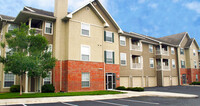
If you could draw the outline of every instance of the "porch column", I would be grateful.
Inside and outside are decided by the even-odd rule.
[[[25,93],[28,93],[28,72],[26,72],[25,77]]]
[[[162,56],[162,45],[160,43],[160,53]]]
[[[162,82],[161,80],[162,85],[161,83],[162,87],[163,85],[163,58],[161,58],[161,78]]]
[[[31,26],[32,18],[29,18],[29,29],[31,29]]]

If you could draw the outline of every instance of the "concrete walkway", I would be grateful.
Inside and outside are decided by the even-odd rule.
[[[197,98],[198,96],[199,95],[184,94],[176,93],[164,92],[150,91],[138,92],[128,91],[124,91],[122,92],[126,92],[126,94],[122,94],[108,95],[102,95],[84,96],[76,96],[58,97],[53,97],[35,98],[28,98],[10,99],[0,99],[0,105],[5,105],[22,104],[29,104],[44,103],[48,103],[65,102],[69,102],[82,101],[93,100],[91,101],[97,100],[114,99],[126,98],[133,97],[148,96],[165,97],[185,98]]]

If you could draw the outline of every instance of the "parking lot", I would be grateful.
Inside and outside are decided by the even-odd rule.
[[[49,103],[43,104],[24,104],[22,105],[33,106],[158,106],[156,105],[163,106],[199,106],[200,102],[200,98],[169,98],[151,97],[134,97],[132,98],[114,99],[110,100],[106,100],[90,101],[71,102],[65,102],[61,103],[61,102],[56,103],[52,103],[48,104]],[[170,92],[179,93],[192,94],[199,95],[200,97],[200,87],[188,86],[177,86],[173,87],[161,87],[145,88],[146,91],[153,91]]]

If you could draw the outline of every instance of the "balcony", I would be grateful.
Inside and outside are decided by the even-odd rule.
[[[169,51],[163,50],[156,50],[156,55],[169,55]]]
[[[142,46],[140,46],[132,44],[131,50],[138,51],[142,51]]]
[[[142,69],[142,64],[140,63],[132,63],[132,69]]]
[[[162,65],[164,66],[158,65],[157,66],[157,70],[170,70],[170,67],[168,66]]]
[[[158,59],[156,60],[157,66],[157,70],[170,70],[169,59]],[[162,64],[162,65],[161,66],[161,64]]]
[[[131,64],[131,69],[143,69],[143,57],[142,56],[132,55]]]
[[[42,35],[43,30],[38,28],[30,28],[31,30],[35,30],[35,34],[37,35],[38,34]]]

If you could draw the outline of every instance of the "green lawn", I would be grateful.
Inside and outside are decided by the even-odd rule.
[[[91,95],[99,95],[114,94],[122,94],[122,92],[112,91],[91,91],[89,92],[77,92],[61,93],[23,93],[22,97],[21,95],[20,97],[19,93],[0,93],[0,99],[4,99],[19,98],[30,98],[45,97],[54,97],[69,96],[76,96]]]

